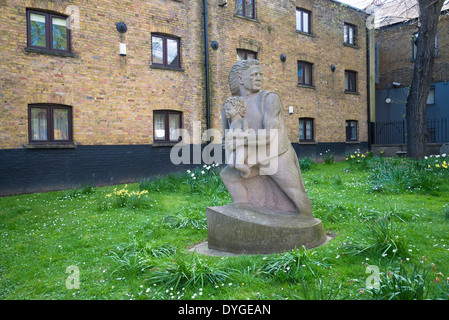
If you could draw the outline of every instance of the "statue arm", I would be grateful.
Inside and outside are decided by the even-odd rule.
[[[265,134],[258,133],[257,140],[253,140],[254,144],[263,144],[267,145],[270,144],[272,137],[270,137],[270,129],[274,129],[279,130],[281,129],[281,124],[280,120],[281,114],[281,109],[282,107],[280,99],[278,95],[274,93],[270,93],[265,97],[264,106],[263,125],[263,129],[267,129],[266,130]]]

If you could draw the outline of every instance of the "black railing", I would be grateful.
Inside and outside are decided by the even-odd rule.
[[[373,144],[403,144],[407,143],[407,124],[405,119],[401,121],[397,121],[377,122],[373,123],[372,131],[373,139]],[[449,124],[447,119],[444,118],[440,119],[431,119],[427,120],[428,143],[442,143],[449,142]]]

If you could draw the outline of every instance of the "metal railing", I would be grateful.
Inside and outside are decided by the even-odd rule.
[[[405,119],[401,121],[396,121],[376,122],[372,124],[373,144],[407,144],[407,124]],[[428,143],[442,143],[449,142],[449,121],[444,118],[440,119],[428,119],[427,121]]]

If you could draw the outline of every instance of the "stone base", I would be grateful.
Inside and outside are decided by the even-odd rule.
[[[313,248],[325,244],[328,240],[324,228],[320,220],[315,218],[307,218],[295,213],[286,212],[264,207],[260,207],[247,203],[233,203],[229,205],[218,207],[207,207],[208,249],[229,253],[246,254],[263,254],[278,253],[294,249],[303,246],[307,249]]]

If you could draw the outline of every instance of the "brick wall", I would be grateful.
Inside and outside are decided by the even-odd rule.
[[[367,77],[365,15],[361,12],[347,8],[330,0],[317,0],[277,1],[261,0],[257,1],[256,21],[243,19],[235,15],[235,1],[230,0],[226,7],[210,6],[211,33],[210,38],[219,42],[220,48],[216,51],[211,51],[211,62],[213,85],[213,111],[216,116],[225,99],[230,93],[227,81],[228,71],[236,60],[236,48],[245,49],[257,52],[263,67],[265,83],[263,88],[279,93],[283,103],[286,123],[290,140],[299,143],[298,122],[300,117],[315,118],[315,141],[319,143],[328,142],[345,142],[345,120],[359,120],[359,141],[367,141]],[[297,87],[297,60],[303,60],[313,63],[314,88]],[[303,8],[312,11],[312,37],[296,32],[295,7]],[[358,29],[358,48],[343,46],[343,22],[353,23]],[[346,94],[344,88],[344,69],[358,71],[358,85],[359,95]],[[219,117],[215,116],[213,122],[215,127],[222,126]],[[283,64],[280,59],[280,54],[285,54],[287,58]],[[288,114],[288,106],[293,106],[294,114]],[[335,72],[331,71],[331,64],[336,66]]]
[[[77,144],[86,145],[148,144],[153,143],[153,126],[152,113],[154,109],[182,110],[184,114],[184,126],[191,131],[193,121],[203,121],[203,64],[202,37],[200,20],[202,9],[199,1],[140,1],[84,1],[63,1],[10,0],[0,3],[0,25],[7,26],[0,38],[0,47],[2,52],[0,88],[0,148],[19,148],[28,142],[28,132],[27,105],[33,103],[56,103],[73,106],[74,139]],[[79,29],[72,29],[72,51],[75,57],[64,57],[28,52],[24,50],[27,45],[26,7],[63,13],[70,4],[79,7]],[[184,71],[168,71],[151,68],[151,32],[166,33],[180,37],[182,49],[181,65]],[[122,21],[128,25],[128,32],[120,35],[115,24]],[[119,56],[119,42],[127,43],[127,57]]]
[[[58,103],[72,106],[74,115],[74,142],[81,145],[151,144],[153,140],[153,109],[183,110],[183,123],[192,135],[193,121],[202,121],[205,126],[204,67],[204,55],[201,1],[171,1],[167,0],[143,1],[61,1],[10,0],[1,2],[0,24],[7,27],[0,38],[2,53],[0,89],[0,148],[20,148],[28,142],[27,105],[33,103]],[[315,119],[316,142],[345,142],[345,119],[359,120],[360,141],[366,141],[366,50],[364,14],[329,0],[268,1],[258,0],[256,22],[235,16],[235,1],[229,0],[226,6],[220,8],[217,1],[209,0],[209,39],[220,42],[218,51],[210,50],[212,88],[212,125],[221,129],[219,110],[229,93],[227,77],[230,68],[236,60],[236,48],[257,51],[265,71],[265,88],[279,93],[286,111],[289,105],[294,107],[294,113],[285,115],[291,141],[298,142],[298,117],[310,117]],[[79,28],[72,29],[72,50],[75,57],[62,57],[24,51],[27,44],[26,21],[26,7],[63,13],[69,5],[79,7]],[[181,38],[181,64],[184,71],[170,71],[151,68],[151,32],[171,34]],[[314,64],[314,89],[297,87],[297,60],[305,60]],[[295,32],[295,10],[296,6],[312,11],[312,37]],[[344,94],[344,69],[358,70],[359,95]],[[349,22],[358,26],[358,48],[343,46],[343,22]],[[128,31],[120,35],[115,24],[121,21],[127,23]],[[119,42],[127,44],[127,57],[119,56]],[[283,64],[279,58],[282,53],[288,57]],[[329,68],[333,63],[336,67],[335,73]]]
[[[413,78],[414,63],[413,59],[413,48],[412,37],[414,33],[418,32],[417,22],[412,23],[406,23],[382,28],[376,31],[376,41],[379,45],[379,82],[376,86],[376,89],[381,90],[386,89],[387,84],[394,82],[402,83],[400,87],[405,87],[410,86]],[[442,82],[449,81],[449,36],[449,16],[445,15],[440,18],[438,26],[437,43],[438,55],[435,61],[433,77],[435,82]]]
[[[104,184],[135,180],[141,177],[177,169],[169,161],[169,148],[156,148],[153,143],[153,111],[163,109],[183,111],[183,125],[193,138],[195,121],[205,130],[206,116],[203,16],[202,1],[186,0],[119,1],[57,0],[52,1],[30,0],[0,0],[0,51],[0,161],[1,195],[16,193],[41,191],[78,186],[83,183]],[[264,89],[276,91],[282,99],[288,134],[298,153],[320,160],[318,154],[332,148],[341,153],[360,147],[366,150],[367,132],[367,59],[365,24],[365,14],[330,0],[256,0],[256,20],[235,16],[235,0],[228,0],[226,6],[220,6],[224,1],[208,0],[209,22],[209,41],[217,41],[220,47],[214,51],[210,46],[211,127],[221,130],[220,110],[229,94],[228,72],[237,59],[236,49],[256,51],[264,69]],[[31,8],[64,14],[70,5],[79,9],[79,24],[71,30],[72,56],[61,56],[27,51],[26,9]],[[73,130],[75,149],[28,149],[28,104],[49,103],[69,105],[73,107]],[[155,69],[151,64],[151,32],[173,35],[181,39],[181,71]],[[297,87],[297,60],[303,60],[313,63],[313,88]],[[295,12],[297,6],[312,11],[312,36],[296,32]],[[298,144],[300,117],[314,118],[314,144]],[[343,22],[348,22],[358,27],[357,47],[343,45]],[[345,94],[344,69],[358,71],[358,94]],[[358,120],[359,144],[346,144],[345,120]],[[129,30],[123,35],[116,30],[117,22],[125,22]],[[119,43],[127,44],[127,56],[119,56]],[[286,54],[287,60],[281,63],[280,54]],[[288,113],[288,106],[293,106],[293,114]],[[195,138],[192,143],[199,144],[201,140]],[[331,72],[331,64],[336,66],[335,72]]]

